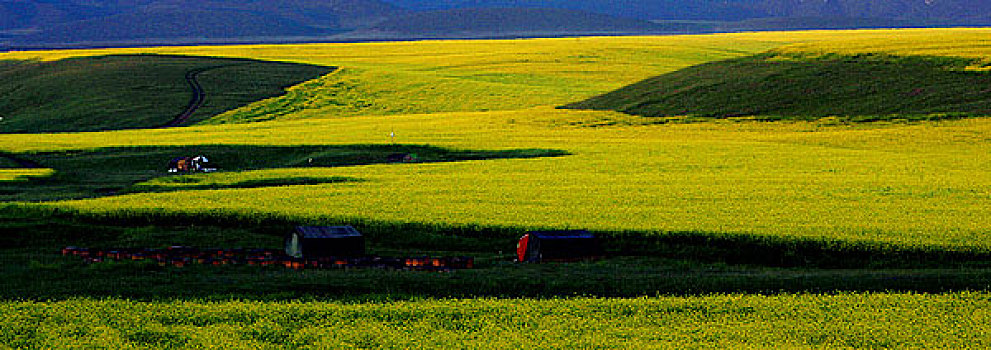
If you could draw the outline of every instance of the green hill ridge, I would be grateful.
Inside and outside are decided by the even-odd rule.
[[[249,60],[180,56],[134,55],[116,55],[97,57],[73,58],[50,62],[0,61],[0,129],[0,133],[71,132],[158,127],[165,125],[184,112],[189,105],[193,91],[187,79],[187,73],[198,72],[195,78],[201,85],[205,95],[203,103],[183,124],[190,124],[253,102],[283,94],[287,87],[330,73],[334,68],[319,66]]]
[[[545,8],[468,8],[414,13],[389,19],[370,27],[362,29],[347,35],[361,37],[427,38],[455,38],[517,36],[523,36],[593,34],[634,34],[685,31],[687,26],[682,24],[659,24],[650,22],[573,10]]]
[[[605,110],[614,110],[647,117],[688,117],[711,118],[750,117],[773,120],[783,119],[808,120],[831,117],[855,121],[870,121],[896,119],[937,119],[991,115],[991,73],[967,68],[973,64],[972,60],[943,57],[902,57],[869,54],[853,56],[831,55],[818,56],[788,55],[771,52],[755,56],[703,64],[652,78],[591,99],[567,105],[562,108]]]

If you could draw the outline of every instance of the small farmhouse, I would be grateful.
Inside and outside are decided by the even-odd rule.
[[[517,262],[574,261],[586,260],[599,258],[604,255],[600,240],[593,234],[584,230],[572,230],[568,231],[532,231],[520,238],[517,247]]]
[[[285,254],[292,257],[310,259],[324,257],[359,257],[365,255],[365,241],[361,233],[351,226],[299,226],[285,236]]]

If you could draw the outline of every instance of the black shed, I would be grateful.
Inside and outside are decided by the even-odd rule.
[[[518,262],[563,261],[575,261],[599,258],[605,255],[600,240],[593,234],[584,230],[572,230],[568,231],[532,231],[523,236],[519,241],[517,246]]]
[[[365,252],[365,244],[364,237],[353,226],[299,226],[285,237],[285,250],[287,255],[299,258],[342,257],[350,257],[363,256]]]

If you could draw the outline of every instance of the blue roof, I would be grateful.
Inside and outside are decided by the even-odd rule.
[[[361,233],[351,226],[296,226],[296,232],[302,234],[303,238],[333,238],[356,237],[362,236]]]
[[[595,235],[591,233],[586,230],[564,230],[560,231],[534,231],[528,232],[531,236],[542,239],[586,239],[595,238]]]

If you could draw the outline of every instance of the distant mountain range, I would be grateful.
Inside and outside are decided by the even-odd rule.
[[[43,47],[174,43],[295,41],[304,38],[324,37],[345,32],[409,13],[409,11],[391,4],[376,0],[0,0],[0,43],[5,41],[11,46],[39,46]]]
[[[991,2],[972,0],[538,0],[386,0],[393,4],[416,11],[440,10],[456,8],[505,7],[535,7],[571,9],[645,20],[702,20],[735,21],[759,18],[777,17],[878,18],[906,20],[949,21],[987,21],[991,12]]]
[[[684,25],[655,23],[575,10],[544,8],[465,8],[458,9],[417,12],[408,15],[396,17],[342,36],[382,39],[463,38],[556,36],[567,35],[607,35],[676,32],[681,32],[687,29]]]
[[[404,9],[388,3],[376,0],[0,0],[0,30],[31,28],[39,28],[44,29],[54,25],[86,20],[94,21],[106,19],[115,16],[146,16],[150,20],[155,19],[154,15],[165,13],[181,14],[190,11],[211,12],[221,16],[234,13],[249,13],[254,15],[293,21],[301,25],[335,28],[352,28],[409,12]]]
[[[155,0],[0,0],[0,48],[32,48],[252,42],[348,41],[355,40],[586,35],[593,34],[642,34],[794,29],[969,25],[991,25],[991,2],[966,0],[540,0]]]

